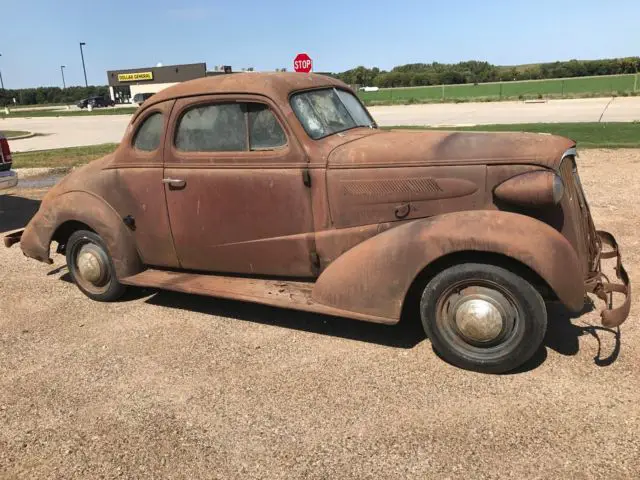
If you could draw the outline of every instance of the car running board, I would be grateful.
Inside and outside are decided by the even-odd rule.
[[[149,287],[181,292],[249,302],[296,310],[349,318],[377,323],[396,324],[398,320],[347,311],[318,303],[312,299],[313,282],[308,282],[225,276],[209,274],[202,274],[153,269],[148,269],[138,274],[120,279],[121,284],[142,287]]]

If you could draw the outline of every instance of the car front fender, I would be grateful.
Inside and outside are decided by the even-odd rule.
[[[44,262],[51,263],[50,254],[50,244],[57,229],[66,222],[72,221],[84,223],[93,230],[102,238],[113,261],[117,276],[121,278],[135,274],[142,270],[142,266],[133,235],[113,208],[100,197],[86,192],[78,191],[70,191],[51,198],[46,198],[39,210],[29,223],[21,237],[20,244],[23,253],[27,256]]]
[[[314,300],[325,305],[354,312],[399,320],[405,297],[414,280],[430,264],[448,254],[471,251],[498,254],[514,259],[530,268],[546,282],[563,304],[573,311],[579,311],[584,305],[585,288],[578,256],[570,243],[555,229],[533,218],[513,213],[497,211],[464,211],[410,222],[386,231],[359,244],[332,262],[317,280],[312,293]]]

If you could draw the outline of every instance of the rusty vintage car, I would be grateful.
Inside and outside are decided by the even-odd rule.
[[[313,74],[275,73],[247,73],[200,79],[170,87],[148,99],[132,119],[118,150],[71,173],[49,192],[26,229],[5,237],[6,246],[19,242],[26,256],[50,263],[50,244],[55,241],[77,286],[90,298],[106,302],[118,299],[126,286],[146,286],[240,300],[394,325],[404,315],[419,316],[436,352],[454,365],[486,372],[502,372],[520,366],[541,346],[547,325],[546,300],[558,300],[574,313],[584,308],[586,293],[595,293],[608,304],[601,314],[604,326],[620,326],[630,311],[630,285],[613,235],[596,231],[577,171],[575,143],[565,138],[540,134],[382,131],[352,91],[341,81]],[[620,283],[611,284],[601,271],[601,260],[613,258]],[[614,291],[626,296],[615,309],[611,303]]]

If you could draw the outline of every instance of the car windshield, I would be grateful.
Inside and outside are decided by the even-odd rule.
[[[328,88],[297,93],[291,97],[291,103],[293,110],[309,136],[313,139],[319,139],[339,132],[358,127],[366,127],[375,128],[375,123],[367,111],[353,94],[334,88]]]

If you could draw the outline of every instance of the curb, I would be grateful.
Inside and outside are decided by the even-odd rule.
[[[8,138],[6,139],[9,141],[19,140],[24,139],[31,138],[37,135],[35,134],[37,133],[30,132],[27,134],[21,135]]]
[[[33,168],[15,168],[14,170],[22,179],[27,178],[60,174],[65,174],[71,171],[74,167],[35,167]]]

